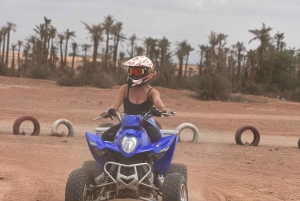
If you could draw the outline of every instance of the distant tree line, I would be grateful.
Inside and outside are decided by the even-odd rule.
[[[252,36],[248,42],[259,41],[259,46],[255,49],[247,50],[243,42],[239,41],[231,46],[227,46],[226,41],[228,35],[212,31],[208,36],[208,44],[198,44],[199,60],[196,72],[194,68],[188,66],[190,52],[197,51],[188,43],[188,39],[174,43],[177,47],[171,51],[171,43],[165,36],[161,39],[149,37],[142,39],[142,46],[137,45],[138,37],[134,34],[128,37],[122,32],[123,24],[115,20],[112,15],[107,15],[102,23],[89,25],[85,22],[81,22],[91,42],[83,45],[75,42],[76,34],[67,28],[64,32],[59,33],[50,20],[44,16],[44,22],[32,28],[34,32],[23,41],[19,40],[16,44],[10,44],[11,34],[16,31],[16,24],[9,22],[0,28],[0,75],[28,77],[42,79],[56,79],[60,85],[90,85],[100,87],[110,87],[116,84],[124,83],[126,79],[126,71],[120,67],[126,59],[139,55],[146,55],[154,62],[156,75],[153,81],[153,85],[175,88],[185,88],[197,91],[201,99],[226,99],[226,96],[215,96],[219,89],[228,95],[228,89],[232,92],[240,92],[260,95],[267,92],[285,93],[291,99],[300,101],[300,70],[300,49],[287,47],[284,41],[285,34],[278,32],[273,36],[269,35],[272,29],[263,23],[261,28],[248,30]],[[77,68],[74,67],[74,59],[78,54],[79,47],[82,51],[83,64]],[[119,51],[119,46],[126,41],[127,52]],[[8,63],[9,52],[13,52],[11,64]],[[86,53],[92,48],[92,56],[91,61]],[[67,62],[67,55],[72,55],[72,62]],[[206,83],[212,80],[218,83]],[[72,51],[68,54],[69,46]],[[17,58],[15,58],[15,52],[17,52]],[[203,79],[208,81],[203,83]],[[173,61],[174,56],[177,60]],[[223,86],[218,88],[219,84]]]

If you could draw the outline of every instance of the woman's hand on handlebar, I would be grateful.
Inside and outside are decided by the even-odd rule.
[[[108,111],[104,111],[106,112],[102,112],[100,115],[101,118],[109,118],[113,119],[112,116],[111,117],[108,113]]]
[[[104,113],[103,111],[100,115],[101,118],[107,118],[108,112],[106,110]]]
[[[175,114],[176,112],[172,109],[166,108],[162,108],[161,111],[165,113],[171,114]],[[168,116],[167,115],[167,117],[168,117]]]

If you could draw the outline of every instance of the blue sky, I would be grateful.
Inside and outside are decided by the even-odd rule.
[[[196,64],[199,60],[198,45],[208,44],[208,36],[210,31],[221,32],[228,35],[226,47],[230,47],[238,41],[243,42],[248,50],[258,47],[258,42],[247,43],[253,36],[247,31],[251,29],[261,29],[263,21],[268,26],[273,28],[271,35],[274,35],[277,31],[285,33],[285,41],[288,47],[300,48],[300,0],[150,0],[69,0],[0,0],[0,27],[4,25],[9,21],[17,24],[17,32],[11,34],[11,40],[13,44],[19,40],[23,40],[33,33],[34,26],[43,23],[44,16],[52,20],[52,24],[57,28],[59,33],[63,32],[67,29],[77,32],[75,40],[79,44],[90,43],[88,36],[83,24],[79,21],[83,21],[89,24],[98,24],[103,22],[105,16],[109,15],[113,15],[114,19],[123,23],[123,33],[128,37],[135,33],[139,40],[137,45],[142,45],[142,40],[146,37],[151,37],[160,39],[164,36],[168,38],[172,43],[172,50],[176,49],[174,43],[187,40],[195,50],[191,53],[190,62]],[[124,43],[124,49],[127,43]]]

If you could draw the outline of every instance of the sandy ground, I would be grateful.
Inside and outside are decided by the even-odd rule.
[[[200,132],[199,143],[180,142],[177,147],[174,162],[186,164],[188,168],[188,188],[190,201],[259,201],[300,200],[300,184],[299,157],[300,151],[297,146],[300,127],[300,104],[256,96],[247,96],[255,102],[242,102],[238,103],[211,101],[199,101],[193,98],[194,93],[189,91],[179,91],[157,87],[163,100],[168,107],[175,109],[178,114],[174,117],[156,119],[162,124],[164,129],[175,129],[179,124],[187,122],[196,125]],[[96,117],[109,106],[117,89],[101,89],[86,87],[77,88],[59,87],[52,81],[0,77],[0,201],[63,201],[66,182],[71,171],[80,167],[84,161],[92,159],[84,137],[86,131],[92,131],[98,124],[106,121],[91,122]],[[240,126],[253,125],[261,132],[261,141],[258,147],[235,145],[234,133]],[[27,135],[22,136],[12,135],[12,126],[16,118],[23,115],[32,115],[39,120],[41,127],[41,135],[36,137],[28,135],[33,128],[30,122],[24,122],[20,127]],[[49,136],[52,124],[57,120],[63,118],[68,119],[74,124],[75,134],[74,138]],[[252,135],[247,131],[243,136],[243,140],[251,142]],[[191,136],[190,131],[185,131],[183,139],[187,141]],[[62,131],[67,128],[60,127]]]

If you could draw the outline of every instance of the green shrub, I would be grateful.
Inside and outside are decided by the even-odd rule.
[[[229,95],[230,91],[230,83],[227,78],[224,77],[218,74],[213,74],[211,75],[207,74],[199,77],[195,75],[191,82],[193,86],[193,90],[197,92],[198,96],[199,99],[204,100],[228,100]]]
[[[104,73],[98,73],[94,75],[93,76],[91,81],[91,85],[96,87],[103,88],[112,88],[115,84],[114,78],[111,76]]]
[[[127,83],[127,79],[128,75],[126,69],[122,68],[121,69],[117,69],[118,72],[119,70],[117,77],[118,75],[117,83],[118,85],[122,85]]]
[[[6,76],[8,70],[4,63],[0,62],[0,75]]]
[[[295,101],[300,102],[300,88],[298,88],[294,90],[290,95],[290,100],[291,100]]]
[[[52,74],[52,72],[49,66],[45,65],[45,66],[36,67],[32,67],[28,68],[25,74],[26,79],[27,78],[40,79],[48,79]]]
[[[265,85],[261,84],[250,83],[246,83],[245,87],[242,90],[243,93],[247,94],[258,95],[262,95],[265,91]]]

